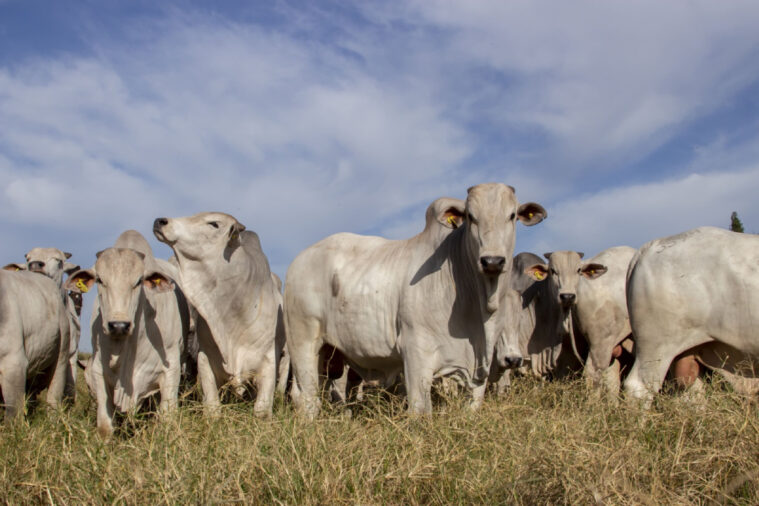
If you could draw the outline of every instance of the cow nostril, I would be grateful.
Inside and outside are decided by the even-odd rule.
[[[576,295],[573,293],[562,293],[561,295],[560,293],[560,298],[561,302],[566,304],[570,304],[574,303],[576,299]]]
[[[504,359],[504,366],[507,368],[517,368],[522,366],[523,362],[523,358],[520,356],[505,356]]]
[[[113,321],[108,323],[108,329],[111,334],[119,335],[123,335],[128,333],[131,326],[131,322],[121,321]]]
[[[168,224],[168,219],[164,217],[159,218],[155,219],[154,224],[154,228],[159,228]]]
[[[38,261],[34,261],[29,263],[29,269],[35,271],[42,270],[44,267],[44,262]]]

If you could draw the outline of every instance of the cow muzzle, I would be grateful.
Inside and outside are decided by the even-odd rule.
[[[492,276],[498,275],[502,273],[505,267],[506,259],[502,256],[482,256],[480,259],[480,263],[484,274]]]
[[[131,327],[131,322],[125,321],[110,321],[107,325],[108,333],[110,336],[117,337],[123,337],[129,334]]]
[[[505,356],[500,360],[499,365],[502,369],[513,369],[521,367],[523,365],[524,361],[523,357],[519,356]]]
[[[43,273],[43,268],[44,270],[45,263],[41,261],[34,261],[29,263],[28,268],[29,270],[34,272]]]
[[[561,303],[564,308],[567,308],[574,304],[576,300],[576,294],[572,293],[560,293],[559,298]]]

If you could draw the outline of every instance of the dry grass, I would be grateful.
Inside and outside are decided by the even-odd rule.
[[[28,420],[0,429],[0,500],[4,503],[226,503],[345,504],[404,503],[646,504],[711,502],[737,504],[759,504],[759,407],[719,386],[709,387],[707,404],[695,408],[677,397],[659,396],[655,408],[648,413],[627,405],[614,406],[589,396],[581,382],[544,383],[521,379],[504,399],[487,398],[481,412],[470,413],[462,400],[450,399],[438,407],[434,417],[405,417],[402,402],[371,394],[350,420],[337,410],[324,413],[314,424],[295,418],[292,408],[279,400],[272,420],[254,420],[250,403],[240,403],[225,407],[221,416],[213,419],[203,416],[198,405],[188,401],[179,411],[161,420],[151,415],[125,420],[118,434],[110,441],[101,441],[94,432],[94,403],[82,394],[73,408],[62,412],[37,411]]]

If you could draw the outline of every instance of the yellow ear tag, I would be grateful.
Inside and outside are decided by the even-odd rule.
[[[545,277],[543,273],[539,271],[535,271],[534,275],[537,280],[542,281],[544,278]]]
[[[89,289],[82,279],[78,279],[76,285],[76,287],[80,289],[81,292],[86,293],[87,293]]]
[[[534,215],[535,214],[531,212],[528,214],[528,218],[531,219],[532,219]]]
[[[237,240],[238,236],[238,234],[237,233],[233,234],[230,238],[230,240]]]
[[[590,273],[591,277],[592,276],[595,274],[595,270],[591,270]]]
[[[449,224],[455,228],[457,227],[457,224],[456,219],[453,215],[449,215],[451,216],[448,216],[447,221]]]
[[[153,280],[156,286],[160,286],[161,282],[161,279],[160,278],[156,278]]]
[[[16,267],[15,271],[17,272],[21,270],[19,267]]]

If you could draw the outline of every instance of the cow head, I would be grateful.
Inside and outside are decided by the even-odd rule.
[[[43,248],[37,247],[29,251],[25,256],[27,268],[27,270],[43,274],[54,280],[59,287],[62,285],[63,275],[66,271],[73,272],[79,267],[65,261],[72,256],[71,253],[64,252],[56,248]]]
[[[173,290],[175,285],[171,279],[156,271],[146,272],[143,254],[132,249],[118,248],[109,248],[98,253],[95,265],[92,269],[80,270],[72,274],[66,282],[65,289],[80,293],[89,291],[93,285],[97,283],[99,304],[104,333],[114,338],[119,339],[129,336],[134,329],[137,311],[144,298],[144,289],[158,293]]]
[[[590,279],[594,279],[602,275],[607,271],[606,267],[600,264],[582,262],[583,253],[571,251],[559,251],[545,254],[548,264],[534,264],[526,269],[526,273],[536,280],[549,283],[551,293],[555,300],[564,310],[568,310],[576,301],[577,286],[581,276]]]
[[[516,222],[520,221],[526,225],[531,226],[541,222],[547,214],[544,208],[537,203],[518,204],[513,187],[498,183],[487,183],[469,187],[466,202],[467,245],[480,273],[487,278],[493,278],[510,271],[515,242]]]
[[[222,256],[227,248],[236,248],[240,243],[240,233],[245,230],[245,226],[240,223],[232,216],[224,213],[212,212],[206,212],[187,217],[175,218],[157,218],[154,222],[154,233],[158,240],[165,243],[173,248],[180,262],[184,257],[191,260],[214,259]]]

